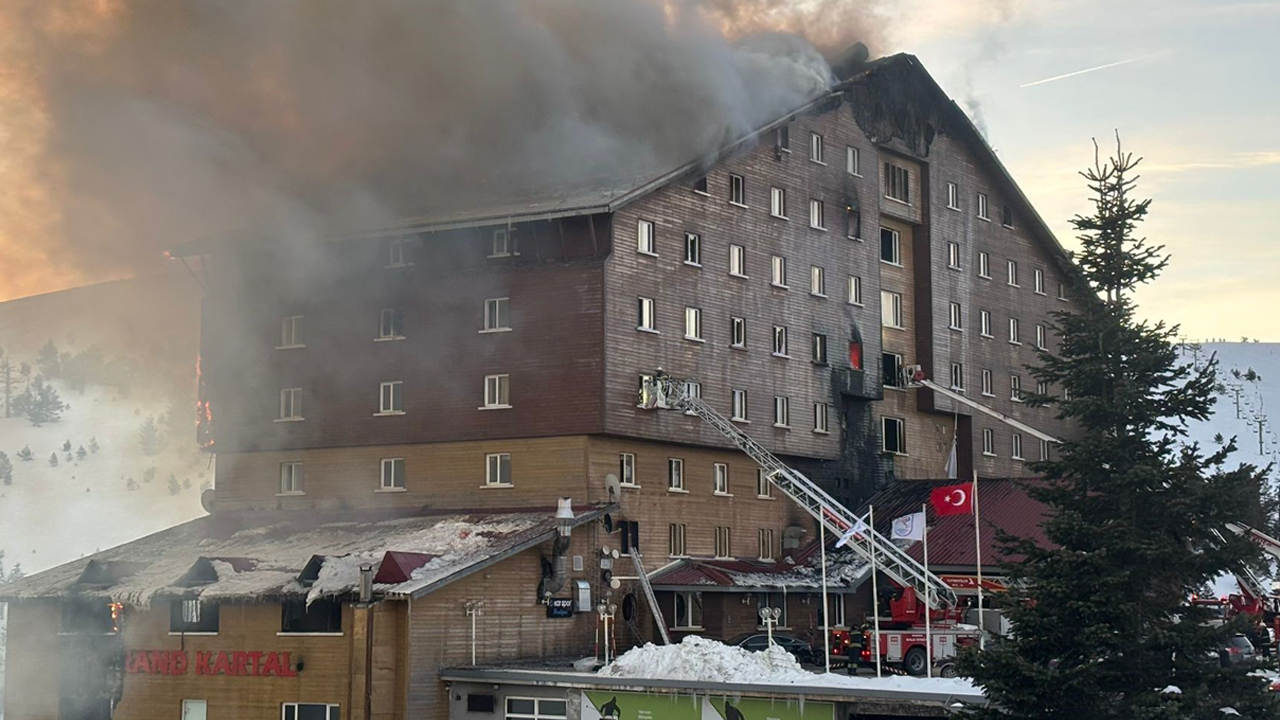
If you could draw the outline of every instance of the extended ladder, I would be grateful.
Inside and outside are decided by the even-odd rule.
[[[857,531],[848,540],[848,546],[904,587],[911,587],[922,597],[927,599],[929,607],[939,609],[956,607],[958,601],[955,592],[946,584],[889,539],[878,533],[801,473],[787,466],[733,423],[688,391],[685,383],[660,372],[656,378],[646,378],[640,407],[683,410],[695,414],[713,427],[756,462],[763,470],[771,483],[839,537],[856,527]]]
[[[630,552],[646,599],[652,612],[664,645],[672,644],[663,615],[657,601],[638,547],[631,547]]]

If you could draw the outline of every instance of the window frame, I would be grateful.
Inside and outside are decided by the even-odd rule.
[[[981,387],[980,394],[984,397],[995,397],[992,370],[983,368],[981,371]]]
[[[774,528],[759,528],[757,533],[758,541],[758,560],[769,562],[776,560],[775,548],[776,544],[776,537]]]
[[[731,173],[729,176],[729,204],[745,208],[747,207],[745,193],[745,176]]]
[[[702,592],[685,590],[673,592],[672,619],[672,625],[670,629],[677,630],[704,630],[703,615]],[[687,617],[682,618],[679,610],[681,601],[683,601]],[[681,620],[686,620],[690,623],[696,622],[698,624],[681,624]],[[689,557],[686,555],[674,557]]]
[[[669,543],[668,545],[670,558],[685,558],[689,557],[687,539],[687,523],[669,523]]]
[[[491,259],[519,256],[516,240],[516,233],[514,228],[494,228],[490,238],[490,247],[486,258]]]
[[[1010,376],[1010,401],[1020,403],[1025,402],[1021,390],[1021,378],[1019,374],[1011,373]]]
[[[816,265],[811,265],[811,272],[810,295],[816,297],[826,299],[828,296],[826,292],[825,277],[825,270],[822,266]]]
[[[692,232],[685,231],[684,260],[682,264],[693,267],[701,268],[702,264],[701,259],[702,255],[701,238],[700,234]]]
[[[686,493],[683,470],[684,470],[684,462],[683,458],[668,457],[668,477],[667,488],[668,492]]]
[[[1034,284],[1033,289],[1036,294],[1041,295],[1046,295],[1045,286],[1045,274],[1043,268],[1034,268],[1033,272]]]
[[[305,469],[303,461],[295,460],[286,460],[279,463],[279,479],[276,496],[293,496],[305,494]],[[288,482],[286,484],[286,473]]]
[[[1016,260],[1010,259],[1007,262],[1007,284],[1011,287],[1020,288],[1018,264]]]
[[[406,486],[407,463],[405,457],[389,457],[380,459],[380,467],[379,490],[384,492],[405,491]],[[388,467],[392,475],[388,478]],[[399,484],[395,484],[398,478]]]
[[[846,238],[859,242],[863,242],[862,224],[861,211],[852,207],[846,207],[845,222],[846,220]]]
[[[713,495],[732,497],[730,486],[729,467],[727,463],[713,463]]]
[[[746,341],[745,318],[736,316],[731,316],[730,331],[730,347],[735,349],[746,350]]]
[[[505,297],[485,299],[483,304],[481,333],[489,333],[510,331],[510,297]]]
[[[1021,461],[1025,460],[1023,453],[1023,441],[1022,434],[1019,432],[1011,432],[1011,459]]]
[[[880,262],[897,267],[903,267],[901,252],[901,241],[900,232],[892,228],[881,226],[881,241]],[[888,235],[889,244],[886,247],[886,232]],[[886,258],[886,248],[889,252],[890,258]]]
[[[1039,350],[1047,350],[1047,329],[1045,325],[1040,323],[1035,323],[1035,332],[1034,347]]]
[[[281,388],[279,396],[279,414],[275,422],[292,422],[305,420],[301,410],[301,404],[303,388],[299,387]]]
[[[406,261],[406,240],[403,238],[393,238],[387,241],[385,248],[385,260],[384,268],[390,269],[394,268],[407,267],[410,263]]]
[[[789,290],[789,286],[787,283],[787,264],[785,256],[777,255],[771,255],[771,286],[779,289]]]
[[[950,389],[963,394],[965,390],[964,375],[963,364],[958,362],[950,362],[950,378],[951,384]]]
[[[282,720],[291,720],[288,711],[291,707],[293,710],[292,720],[296,720],[300,715],[301,706],[316,707],[324,707],[326,711],[326,720],[337,720],[340,716],[340,705],[331,703],[317,703],[289,701],[281,703],[281,716]]]
[[[732,557],[732,539],[731,526],[715,526],[714,532],[713,557],[719,559],[728,559]]]
[[[512,456],[510,452],[485,453],[485,475],[483,488],[509,488],[514,486],[513,479]]]
[[[978,277],[989,280],[993,278],[990,274],[990,254],[986,251],[979,251],[979,258]]]
[[[216,601],[205,601],[197,597],[192,598],[176,598],[169,601],[169,620],[168,635],[217,636],[220,630],[220,604]]]
[[[886,351],[882,349],[882,361],[881,365],[882,373],[882,387],[901,390],[905,388],[902,381],[902,370],[905,364],[905,359],[902,353]],[[892,358],[893,366],[893,372],[886,372],[886,360]]]
[[[731,391],[731,421],[741,423],[750,423],[748,415],[749,409],[747,390],[733,388]]]
[[[306,348],[305,342],[301,341],[301,325],[305,316],[300,314],[292,315],[283,316],[281,320],[281,326],[280,343],[274,348],[277,350],[284,350]]]
[[[502,720],[566,720],[568,713],[567,701],[559,698],[533,697],[506,695],[504,699],[502,711]],[[519,712],[511,709],[510,701],[532,701],[534,709],[532,713]],[[558,713],[542,710],[543,703],[552,704],[559,704],[564,708],[563,712]]]
[[[811,362],[816,365],[820,365],[824,366],[829,364],[829,347],[828,336],[823,333],[816,333],[812,333],[811,348]]]
[[[772,492],[772,484],[769,480],[766,471],[762,468],[757,467],[757,480],[756,484],[757,492],[756,498],[761,499],[774,499]]]
[[[1017,317],[1009,317],[1009,336],[1008,343],[1015,345],[1021,345],[1020,334],[1020,323]]]
[[[701,309],[696,307],[686,306],[684,313],[684,339],[699,342],[704,342],[702,335],[702,322]]]
[[[905,418],[890,416],[882,416],[881,428],[882,452],[898,456],[908,456],[906,437],[906,425]],[[895,424],[896,430],[893,434],[894,438],[894,443],[898,449],[890,449],[890,423]]]
[[[980,336],[986,338],[993,338],[991,320],[991,312],[988,310],[980,309]]]
[[[745,246],[739,244],[729,243],[729,276],[745,279],[749,277],[746,270]]]
[[[957,183],[949,181],[946,183],[948,195],[947,204],[947,209],[958,211],[961,209],[959,205],[959,189]]]
[[[810,131],[810,153],[809,160],[820,165],[826,165],[825,158],[825,145],[824,138],[820,133]]]
[[[949,303],[949,329],[955,331],[963,331],[963,315],[961,303],[953,301]]]
[[[619,455],[619,481],[621,486],[626,487],[640,487],[636,480],[636,457],[634,453],[621,452]]]
[[[983,444],[982,455],[988,457],[996,457],[995,447],[994,430],[991,428],[982,428],[982,440]]]
[[[772,356],[780,358],[790,358],[789,354],[788,331],[787,326],[774,325],[773,328]]]
[[[884,163],[885,174],[884,183],[884,198],[909,206],[912,202],[911,198],[910,181],[911,171],[907,168],[899,166],[886,159]],[[894,193],[901,192],[901,198]]]
[[[977,192],[977,218],[984,221],[990,221],[989,212],[989,202],[987,194],[982,192]]]
[[[860,149],[852,145],[846,145],[846,174],[856,177],[862,177],[860,170]]]
[[[638,296],[637,309],[637,323],[636,330],[642,332],[647,332],[656,334],[660,332],[656,327],[656,303],[654,299],[641,296]]]
[[[902,293],[881,289],[881,311],[882,327],[900,330],[905,329],[903,316],[902,299]]]
[[[509,409],[513,406],[510,401],[510,373],[505,373],[484,375],[483,396],[483,404],[479,409],[485,410],[500,409]]]
[[[825,223],[825,203],[819,199],[811,198],[809,206],[809,228],[825,231],[827,230]]]
[[[396,341],[405,339],[403,309],[397,306],[381,308],[379,314],[379,329],[375,341]]]
[[[789,397],[785,396],[774,396],[774,418],[773,427],[781,429],[791,429],[789,414]]]
[[[654,257],[658,256],[656,249],[656,227],[653,221],[641,218],[637,218],[636,250],[637,254]]]
[[[962,266],[961,247],[959,243],[952,241],[948,241],[948,268],[955,270],[962,270]]]
[[[404,415],[403,381],[397,380],[381,381],[379,385],[379,409],[374,416],[389,416]]]
[[[818,402],[814,404],[814,425],[813,432],[820,434],[830,434],[830,404],[826,403]]]
[[[771,186],[770,191],[770,216],[776,218],[785,220],[789,219],[786,213],[786,190],[775,186]]]

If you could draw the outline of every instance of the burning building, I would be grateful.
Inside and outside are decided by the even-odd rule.
[[[813,572],[816,526],[753,463],[698,417],[639,408],[645,378],[664,369],[778,455],[854,508],[888,480],[938,478],[968,475],[1015,477],[1050,448],[935,392],[902,387],[905,366],[1048,433],[1067,433],[1051,411],[1020,402],[1037,347],[1053,348],[1050,313],[1069,307],[1067,256],[975,128],[911,55],[851,63],[830,90],[707,155],[655,172],[506,191],[382,227],[343,231],[315,243],[227,237],[184,244],[174,254],[200,258],[207,280],[201,343],[201,416],[217,419],[200,441],[218,453],[216,486],[205,518],[25,579],[0,593],[11,605],[8,719],[202,717],[291,718],[448,718],[451,699],[441,671],[461,666],[593,653],[603,616],[615,607],[618,649],[671,634],[727,637],[758,628],[757,606],[781,607],[781,625],[802,636],[822,625]],[[865,568],[846,559],[831,601],[834,625],[860,617]],[[545,711],[488,706],[506,717],[565,718],[570,706],[551,698]]]

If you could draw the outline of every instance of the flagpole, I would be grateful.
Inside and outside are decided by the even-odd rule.
[[[876,576],[876,535],[874,525],[874,506],[869,506],[868,520],[871,555],[871,572],[873,600],[874,646],[873,650],[876,662],[876,673],[878,678],[882,676],[881,663],[881,643],[877,577]]]
[[[824,645],[825,671],[830,674],[830,659],[831,655],[830,646],[831,633],[829,620],[827,587],[827,566],[825,546],[825,526],[826,508],[823,508],[823,517],[819,519],[820,531],[821,564],[822,578],[822,602]]]
[[[929,592],[926,588],[924,595],[925,611],[925,624],[927,671],[927,677],[932,677],[932,663],[931,622],[931,606]],[[923,520],[923,539],[923,558],[924,568],[927,574],[929,566],[928,545],[927,504],[922,504],[921,516]]]
[[[980,526],[980,516],[978,490],[978,476],[976,468],[973,472],[972,493],[973,512],[975,523],[975,538],[977,578],[977,593],[980,649],[985,649],[985,631],[983,601],[983,583]]]

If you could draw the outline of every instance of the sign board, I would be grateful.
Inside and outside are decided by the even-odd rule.
[[[978,585],[977,577],[970,575],[958,575],[942,574],[937,577],[954,590],[976,592]],[[983,577],[982,582],[983,592],[1007,592],[1008,588],[1002,578]]]
[[[733,699],[729,697],[679,694],[637,693],[606,691],[583,691],[581,720],[834,720],[834,704],[828,703],[783,699],[749,698]]]
[[[552,598],[548,601],[547,608],[547,618],[569,618],[573,616],[574,612],[573,606],[574,602],[572,598]]]
[[[150,650],[133,649],[128,651],[124,670],[128,674],[181,675],[187,674],[268,677],[296,677],[298,673],[294,666],[289,652],[239,651],[212,651]]]

